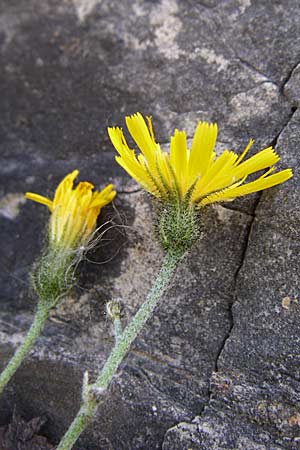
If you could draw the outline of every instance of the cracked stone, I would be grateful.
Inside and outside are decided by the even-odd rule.
[[[28,270],[42,248],[48,214],[45,207],[21,200],[21,193],[28,190],[50,195],[66,172],[79,168],[81,180],[88,179],[99,188],[112,181],[120,192],[114,207],[107,207],[101,215],[99,226],[112,218],[114,223],[100,246],[81,264],[78,285],[52,314],[39,341],[6,390],[0,405],[0,424],[10,423],[14,406],[25,421],[46,414],[49,419],[42,430],[54,446],[71,421],[79,405],[83,371],[87,369],[92,377],[103,363],[113,343],[112,329],[105,314],[105,301],[121,296],[126,306],[124,322],[128,321],[144,297],[159,267],[162,252],[153,236],[151,204],[149,200],[114,161],[115,155],[106,133],[106,125],[123,124],[124,115],[139,111],[152,116],[157,140],[165,145],[175,127],[185,128],[190,140],[198,120],[217,121],[220,129],[217,149],[242,150],[252,136],[255,140],[255,151],[276,142],[283,166],[298,169],[299,115],[295,108],[298,103],[299,22],[297,0],[258,3],[246,0],[181,2],[177,0],[104,2],[93,0],[21,0],[17,2],[2,0],[0,10],[0,89],[2,114],[0,120],[0,199],[9,200],[10,209],[0,216],[1,263],[0,362],[2,367],[22,339],[31,322],[36,301],[29,287]],[[76,445],[75,450],[222,449],[296,449],[299,444],[299,413],[297,407],[300,377],[298,355],[299,342],[298,291],[299,185],[296,177],[284,185],[266,192],[212,208],[202,217],[203,231],[201,238],[179,268],[155,315],[135,342],[94,422]],[[288,309],[282,306],[283,298],[291,298]]]
[[[296,176],[290,184],[263,194],[255,210],[255,216],[242,265],[238,273],[236,283],[236,299],[232,308],[233,327],[220,353],[217,363],[217,370],[211,378],[210,398],[202,414],[191,423],[182,423],[170,429],[165,437],[163,450],[188,448],[205,450],[222,449],[282,449],[295,450],[299,448],[299,384],[300,378],[299,341],[299,260],[300,248],[299,233],[300,217],[298,204],[299,200],[299,183]],[[299,166],[298,142],[300,137],[299,114],[297,110],[279,137],[277,143],[278,147],[287,149],[282,161],[283,166],[287,161],[295,167]],[[282,302],[285,298],[293,299],[287,309]]]
[[[300,64],[298,64],[293,70],[289,79],[286,83],[284,87],[284,93],[289,99],[294,106],[297,107],[299,106],[300,96]]]

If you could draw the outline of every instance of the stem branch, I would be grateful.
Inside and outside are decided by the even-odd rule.
[[[121,319],[118,317],[113,320],[114,333],[115,339],[115,344],[122,336],[122,326]]]
[[[159,273],[145,301],[121,335],[119,335],[108,359],[99,374],[95,382],[92,386],[97,389],[105,391],[109,385],[120,364],[126,355],[132,343],[140,332],[145,324],[152,314],[164,290],[167,286],[184,252],[176,252],[170,251],[166,253]],[[95,414],[99,405],[100,400],[94,397],[88,396],[86,400],[83,402],[81,407],[75,418],[57,448],[57,450],[70,450]]]

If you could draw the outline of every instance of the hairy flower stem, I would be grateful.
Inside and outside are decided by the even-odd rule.
[[[121,319],[119,318],[115,318],[113,322],[114,329],[115,341],[116,343],[121,336],[122,338],[122,326]]]
[[[183,256],[184,251],[179,251],[169,250],[166,254],[159,273],[145,301],[124,331],[117,339],[109,357],[94,383],[89,386],[89,391],[95,394],[105,392],[118,368],[125,357],[132,343],[140,332],[147,321],[151,316],[157,304],[169,282],[179,262]],[[97,411],[100,401],[101,400],[92,394],[83,396],[83,401],[80,409],[56,450],[70,450]]]
[[[25,358],[37,339],[41,332],[47,319],[50,310],[49,306],[43,303],[39,303],[37,311],[35,315],[34,320],[23,343],[21,345],[17,350],[0,376],[0,395],[5,387],[12,377]]]

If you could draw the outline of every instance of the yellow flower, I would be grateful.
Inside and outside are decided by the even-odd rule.
[[[80,246],[85,246],[89,241],[95,229],[97,219],[102,207],[111,202],[116,194],[111,184],[105,187],[101,192],[93,191],[93,185],[88,182],[80,182],[74,190],[73,183],[79,172],[75,170],[66,176],[59,184],[55,192],[53,200],[35,193],[27,192],[25,197],[36,202],[46,205],[52,213],[49,226],[49,235],[50,245],[54,248],[74,249]]]
[[[141,152],[137,157],[132,149],[130,149],[120,128],[116,127],[108,128],[108,133],[113,144],[119,154],[116,158],[117,162],[147,191],[162,201],[171,201],[177,199],[181,201],[188,200],[189,204],[194,205],[198,208],[211,203],[234,200],[234,198],[272,187],[289,179],[292,175],[292,169],[287,169],[274,173],[275,165],[280,159],[272,147],[265,148],[246,160],[244,159],[253,143],[252,139],[240,156],[232,151],[226,150],[218,157],[214,151],[217,135],[217,124],[211,124],[204,122],[199,122],[196,128],[191,147],[187,148],[186,133],[176,129],[170,141],[170,153],[161,150],[160,146],[155,140],[150,117],[147,117],[147,124],[140,113],[125,117],[128,130]],[[262,170],[270,168],[255,180],[245,183],[247,176]]]

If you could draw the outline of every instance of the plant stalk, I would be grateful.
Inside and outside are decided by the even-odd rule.
[[[32,324],[27,334],[23,343],[19,347],[3,371],[0,376],[0,394],[2,393],[5,387],[12,377],[27,355],[34,344],[37,338],[40,334],[42,330],[47,319],[50,308],[44,304],[39,303],[38,308],[36,313]]]
[[[94,384],[90,385],[90,390],[92,387],[94,391],[105,392],[118,368],[125,357],[131,345],[147,321],[151,316],[163,292],[169,283],[172,276],[185,251],[180,252],[168,251],[165,256],[159,273],[153,285],[144,302],[124,331],[117,339],[109,357],[99,374]],[[93,417],[96,413],[100,402],[93,396],[88,395],[82,404],[80,409],[56,450],[70,450]]]
[[[119,339],[121,336],[122,338],[122,328],[121,319],[119,318],[115,318],[113,321],[114,330],[115,340],[115,344]]]

